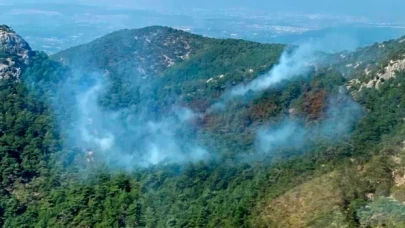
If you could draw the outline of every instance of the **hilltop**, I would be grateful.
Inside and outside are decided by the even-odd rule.
[[[126,72],[123,74],[135,74],[143,77],[148,76],[156,76],[174,64],[189,58],[189,55],[194,53],[196,49],[200,48],[202,45],[200,36],[173,29],[168,27],[153,26],[140,29],[126,30],[117,31],[97,39],[88,44],[77,46],[55,54],[53,58],[71,66],[78,67],[85,67],[89,69],[99,69],[124,68],[133,72]]]
[[[0,28],[0,79],[7,78],[13,78],[18,79],[21,73],[21,68],[24,68],[29,62],[31,51],[31,49],[27,42],[14,32],[12,29],[5,25],[1,25]]]

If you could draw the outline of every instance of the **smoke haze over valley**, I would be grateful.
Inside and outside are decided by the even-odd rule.
[[[321,1],[317,0],[253,1],[117,0],[30,1],[26,0],[0,1],[2,7],[0,36],[0,227],[155,227],[330,228],[334,227],[405,228],[405,18],[403,14],[405,3],[398,0]]]

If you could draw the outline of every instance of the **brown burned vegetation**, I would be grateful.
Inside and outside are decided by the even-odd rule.
[[[310,119],[312,120],[316,120],[321,119],[326,105],[327,95],[326,91],[324,90],[320,90],[322,91],[312,91],[306,94],[304,97],[303,107],[302,108],[305,114],[307,114]]]

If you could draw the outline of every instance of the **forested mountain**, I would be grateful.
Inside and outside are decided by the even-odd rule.
[[[170,28],[157,26],[134,30],[117,31],[89,43],[63,51],[52,56],[31,49],[16,33],[6,26],[1,26],[0,33],[1,66],[0,93],[2,100],[0,116],[0,225],[6,227],[405,227],[404,129],[405,107],[405,43],[403,39],[393,40],[349,52],[335,53],[319,53],[307,47],[288,47],[277,44],[263,44],[239,40],[225,40],[206,38]]]

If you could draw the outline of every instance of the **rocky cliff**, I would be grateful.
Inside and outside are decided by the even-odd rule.
[[[0,28],[0,79],[14,78],[18,79],[21,73],[21,69],[28,65],[30,60],[30,56],[32,55],[32,51],[28,43],[22,38],[18,35],[10,28],[8,26],[2,25]]]

